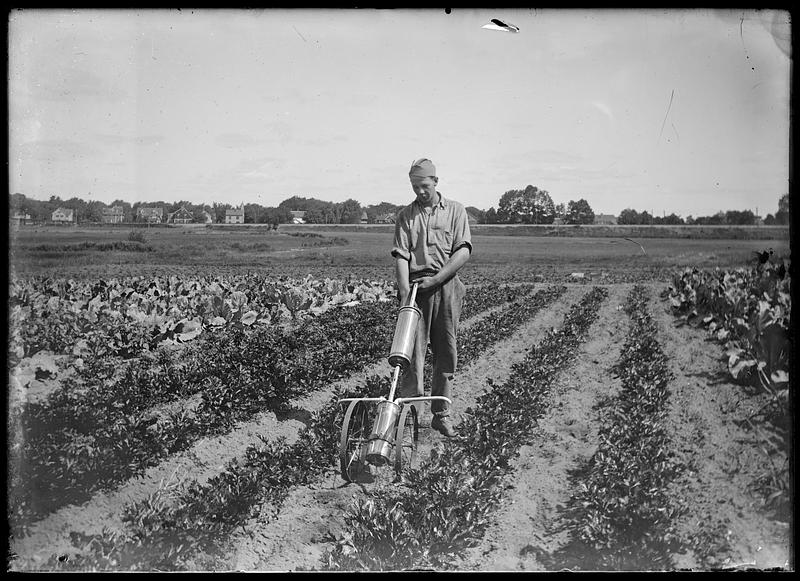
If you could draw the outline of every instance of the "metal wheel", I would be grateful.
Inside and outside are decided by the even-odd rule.
[[[398,419],[397,429],[395,436],[395,469],[398,479],[404,470],[406,470],[412,466],[416,459],[417,452],[418,430],[417,413],[415,405],[411,404],[405,404]]]
[[[342,424],[339,454],[340,458],[340,469],[342,478],[349,482],[357,480],[360,475],[366,471],[366,464],[362,456],[362,450],[368,439],[372,427],[369,417],[369,410],[366,402],[356,401],[351,401],[348,406]]]

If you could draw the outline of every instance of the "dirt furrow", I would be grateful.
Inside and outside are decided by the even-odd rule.
[[[253,520],[245,526],[245,532],[236,531],[230,540],[231,554],[224,568],[241,571],[290,571],[307,570],[320,567],[320,559],[343,530],[343,516],[353,499],[371,486],[393,486],[391,467],[380,469],[373,484],[347,484],[341,479],[335,466],[313,485],[300,487],[291,492],[274,518],[268,522]],[[507,379],[513,362],[521,360],[532,345],[536,344],[547,330],[560,324],[569,307],[588,291],[584,286],[574,286],[558,302],[542,312],[509,339],[501,342],[479,359],[457,371],[454,390],[454,420],[457,427],[462,412],[472,405],[486,387],[488,378],[500,383]],[[442,437],[428,429],[421,429],[419,452],[420,460],[425,458]]]
[[[672,556],[680,569],[706,570],[713,568],[750,567],[760,569],[793,567],[791,514],[772,515],[764,506],[764,495],[759,492],[759,481],[771,472],[770,461],[764,453],[757,433],[742,426],[742,421],[766,402],[766,396],[748,392],[747,388],[732,382],[728,373],[722,346],[707,340],[705,332],[688,326],[677,327],[665,303],[656,302],[653,311],[675,377],[671,384],[669,423],[677,458],[685,467],[679,480],[674,484],[673,495],[686,509],[678,524],[679,535],[690,546],[686,553]],[[653,296],[659,296],[654,285]]]
[[[74,550],[70,538],[70,531],[80,532],[88,535],[101,533],[103,529],[118,530],[122,528],[121,509],[126,505],[141,501],[160,488],[175,486],[194,480],[202,484],[220,473],[226,464],[235,458],[242,458],[248,446],[259,443],[259,435],[272,439],[285,437],[290,444],[296,441],[299,433],[312,413],[326,403],[337,388],[363,384],[370,375],[387,373],[388,364],[381,360],[350,376],[332,384],[328,388],[311,393],[295,402],[296,413],[278,416],[272,412],[263,413],[253,420],[241,424],[233,431],[225,435],[201,439],[188,450],[174,455],[158,465],[149,468],[140,476],[132,478],[114,490],[96,493],[87,503],[66,506],[32,525],[27,537],[10,540],[10,548],[17,556],[13,564],[15,570],[28,570],[40,566],[52,555],[67,554]],[[488,310],[465,321],[462,327],[467,328],[479,320],[504,307],[500,306]]]
[[[537,556],[552,553],[568,541],[565,532],[556,532],[559,522],[559,508],[570,498],[569,472],[591,456],[595,451],[599,427],[593,408],[600,398],[612,395],[619,389],[619,381],[610,374],[608,368],[616,359],[626,333],[627,318],[620,310],[632,285],[609,285],[609,297],[600,308],[599,317],[592,327],[589,340],[582,345],[576,361],[553,385],[551,406],[532,435],[532,444],[523,446],[517,459],[514,481],[509,487],[504,501],[482,542],[471,550],[455,568],[462,571],[541,571],[546,569]]]

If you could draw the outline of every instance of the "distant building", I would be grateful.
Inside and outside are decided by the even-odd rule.
[[[17,211],[12,214],[10,220],[11,224],[15,226],[30,224],[33,222],[31,215],[27,213]]]
[[[558,226],[563,225],[565,224],[565,220],[561,217],[555,217],[552,223],[552,225]]]
[[[74,210],[70,208],[66,208],[60,207],[53,212],[51,216],[51,220],[56,223],[71,223],[75,222],[75,217]]]
[[[110,208],[104,208],[101,213],[101,223],[122,223],[124,220],[124,209],[120,206],[113,206]]]
[[[479,221],[477,217],[473,214],[471,212],[467,211],[468,224],[470,225],[474,225],[479,223]]]
[[[292,216],[292,224],[305,224],[305,217],[306,211],[292,210],[290,212]]]
[[[243,204],[240,207],[231,209],[226,209],[225,222],[227,224],[244,224],[244,209]]]
[[[617,225],[617,217],[612,215],[602,214],[595,214],[594,224],[599,225]]]
[[[364,224],[368,223],[368,216],[366,211],[362,211],[362,214],[360,220],[361,223]]]
[[[375,222],[378,223],[390,224],[394,224],[395,220],[395,213],[387,213],[376,216]]]
[[[138,215],[140,219],[149,223],[161,223],[163,218],[163,208],[159,207],[140,207],[138,210]]]
[[[167,223],[178,224],[187,224],[193,222],[194,216],[185,206],[181,206],[179,209],[174,212],[168,214]]]

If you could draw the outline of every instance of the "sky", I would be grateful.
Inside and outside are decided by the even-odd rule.
[[[276,205],[294,195],[336,202],[354,198],[364,206],[387,202],[404,205],[414,200],[407,173],[413,160],[426,156],[436,164],[440,191],[446,197],[480,209],[496,208],[503,192],[531,185],[548,192],[556,204],[585,199],[596,213],[617,215],[624,209],[698,217],[729,210],[775,213],[779,198],[789,191],[790,13],[783,11],[675,9],[489,9],[473,10],[217,9],[30,9],[8,13],[9,191],[40,199],[76,197],[110,203],[115,200]],[[519,27],[518,34],[483,28],[494,17]]]

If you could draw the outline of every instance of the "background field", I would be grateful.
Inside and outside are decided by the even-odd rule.
[[[140,251],[109,251],[79,248],[84,243],[125,242],[133,230],[128,227],[38,227],[13,230],[10,235],[9,256],[11,271],[20,275],[25,274],[78,277],[102,277],[165,273],[188,273],[203,269],[221,271],[240,269],[297,274],[297,269],[315,276],[340,276],[342,267],[350,268],[353,276],[394,279],[393,262],[389,253],[394,229],[390,226],[282,226],[276,231],[260,226],[193,226],[137,228],[146,240]],[[638,232],[647,236],[633,237],[627,227],[584,228],[585,237],[532,235],[532,226],[475,226],[473,230],[474,255],[462,272],[465,279],[506,276],[513,280],[538,274],[545,279],[559,278],[578,271],[597,278],[611,273],[625,280],[641,278],[667,280],[671,269],[692,266],[704,268],[741,266],[756,259],[754,252],[773,248],[775,260],[789,256],[789,231],[783,228],[759,229],[769,239],[745,239],[744,229],[727,230],[734,238],[713,238],[653,237],[671,229],[655,227]]]

